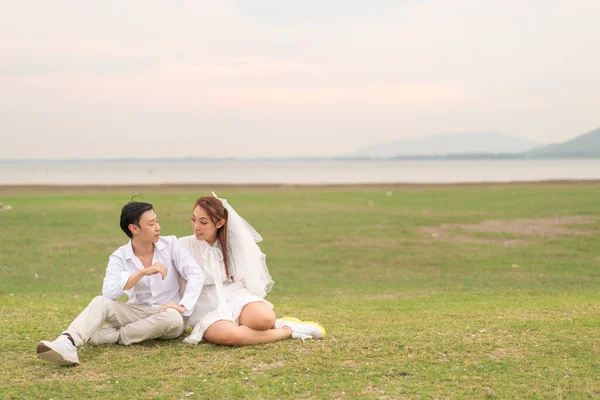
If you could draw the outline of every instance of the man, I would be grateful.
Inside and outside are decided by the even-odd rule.
[[[119,248],[110,256],[102,290],[103,296],[97,296],[58,338],[53,341],[41,341],[37,347],[37,356],[41,359],[60,365],[79,365],[77,351],[89,340],[92,345],[115,344],[129,345],[152,339],[173,339],[179,337],[185,329],[184,316],[191,315],[204,283],[204,274],[186,248],[180,244],[175,236],[161,237],[158,219],[151,204],[142,202],[130,202],[121,209],[120,227],[130,239],[129,243]],[[179,276],[187,281],[184,294],[180,295]],[[130,298],[126,304],[116,301],[124,292]],[[112,326],[98,329],[105,322]]]

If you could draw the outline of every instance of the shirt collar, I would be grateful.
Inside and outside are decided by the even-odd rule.
[[[202,239],[197,239],[194,234],[194,236],[192,236],[195,241],[201,245],[203,249],[209,247],[207,248],[213,247],[222,250],[220,243],[221,242],[217,239],[212,247],[206,240]]]
[[[125,255],[126,259],[133,259],[134,255],[132,243],[132,240],[130,239],[125,248]],[[159,238],[159,241],[155,243],[155,250],[160,251],[167,247],[167,244],[161,239],[163,238]]]
[[[155,245],[156,250],[161,251],[165,248],[167,247],[167,243],[164,243],[166,242],[162,240],[162,237],[159,237],[159,241],[156,242]]]
[[[125,255],[126,259],[133,259],[134,256],[132,244],[132,241],[130,240],[125,247]]]

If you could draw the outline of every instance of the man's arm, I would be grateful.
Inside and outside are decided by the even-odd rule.
[[[115,300],[121,296],[124,292],[124,290],[129,290],[133,285],[129,288],[125,288],[132,274],[126,271],[126,262],[124,258],[114,254],[109,257],[108,267],[107,265],[106,274],[103,283],[102,292],[103,296],[113,300]]]
[[[145,276],[153,275],[159,273],[162,275],[162,279],[164,280],[167,273],[167,270],[165,266],[159,263],[155,263],[149,267],[143,269],[133,274],[131,274],[124,287],[123,290],[130,290]]]
[[[164,279],[168,270],[160,263],[156,263],[149,267],[138,271],[132,274],[126,271],[126,262],[123,258],[113,254],[110,256],[103,285],[102,292],[103,296],[115,300],[119,297],[126,291],[132,289],[143,277],[160,273]]]
[[[172,257],[175,267],[183,278],[187,281],[187,283],[185,291],[179,305],[185,308],[183,315],[187,316],[191,315],[201,292],[204,282],[204,275],[203,271],[198,265],[185,246],[181,242],[178,238],[174,238],[172,248]]]

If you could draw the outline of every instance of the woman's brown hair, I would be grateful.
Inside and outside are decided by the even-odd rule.
[[[216,226],[219,221],[224,220],[225,222],[221,227],[217,229],[217,238],[221,245],[226,275],[228,279],[234,279],[229,277],[229,255],[227,239],[227,234],[228,212],[219,199],[215,197],[205,196],[199,198],[196,202],[194,208],[197,206],[205,210],[209,217]]]

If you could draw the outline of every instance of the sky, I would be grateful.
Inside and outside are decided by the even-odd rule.
[[[323,157],[344,155],[377,143],[457,132],[494,131],[543,143],[561,142],[600,127],[600,0],[514,0],[492,1],[470,0],[371,0],[305,0],[301,1],[261,0],[198,0],[0,1],[0,159],[148,158],[165,157]]]

